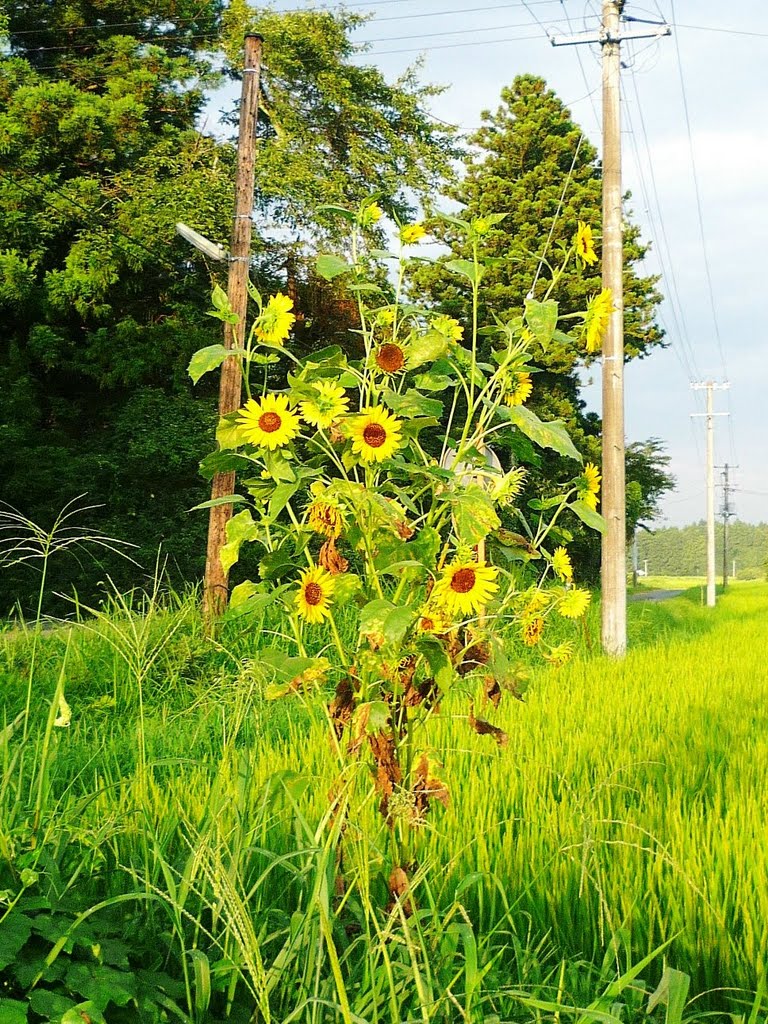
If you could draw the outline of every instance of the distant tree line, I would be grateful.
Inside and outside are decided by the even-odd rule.
[[[651,533],[643,532],[638,535],[638,554],[641,570],[647,558],[649,575],[693,576],[706,574],[706,527],[703,521],[683,527],[666,527],[655,530]],[[753,524],[736,521],[728,525],[728,572],[731,573],[732,563],[735,559],[737,579],[765,579],[768,566],[768,523]],[[716,524],[716,564],[718,576],[721,572],[723,533],[722,524]]]

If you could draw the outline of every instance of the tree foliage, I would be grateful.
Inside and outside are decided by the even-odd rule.
[[[209,444],[204,425],[213,421],[213,386],[194,397],[184,371],[192,351],[219,340],[219,325],[205,315],[212,276],[222,274],[174,234],[179,219],[226,246],[233,204],[234,146],[206,130],[206,103],[222,80],[236,80],[247,9],[210,0],[177,0],[162,7],[138,1],[20,0],[7,14],[7,54],[0,63],[0,423],[5,441],[0,456],[1,497],[42,522],[78,492],[105,506],[103,528],[140,544],[143,563],[151,565],[161,540],[182,577],[195,578],[203,564],[203,525],[183,513],[204,496],[196,465]],[[353,63],[349,34],[359,18],[329,12],[280,14],[263,10],[251,14],[265,36],[264,91],[255,202],[254,273],[263,286],[285,284],[287,262],[333,232],[332,221],[312,218],[317,204],[347,202],[374,187],[390,190],[400,211],[432,189],[453,151],[449,136],[423,112],[424,90],[409,76],[391,86],[377,70]],[[315,298],[327,324],[334,298],[315,281],[293,282]],[[4,611],[10,604],[9,585],[0,599]],[[64,582],[78,578],[75,566]]]

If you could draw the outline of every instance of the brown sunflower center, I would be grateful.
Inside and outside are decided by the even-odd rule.
[[[378,366],[386,372],[394,373],[403,368],[405,360],[403,351],[398,345],[391,343],[381,345],[376,354],[376,361]]]
[[[317,606],[321,602],[323,595],[322,587],[316,582],[310,581],[305,585],[304,592],[304,598],[306,603],[311,606]]]
[[[452,590],[460,594],[464,594],[469,592],[474,588],[476,581],[476,573],[474,569],[467,567],[463,567],[453,574],[450,584]]]
[[[423,630],[427,631],[431,631],[435,628],[435,624],[433,619],[429,617],[423,616],[421,621],[421,625]]]
[[[363,438],[366,444],[372,448],[379,448],[384,444],[387,438],[387,433],[384,427],[380,423],[371,422],[366,425],[363,431]]]
[[[259,417],[258,424],[261,430],[267,433],[271,433],[277,431],[283,422],[279,414],[275,412],[266,412]]]

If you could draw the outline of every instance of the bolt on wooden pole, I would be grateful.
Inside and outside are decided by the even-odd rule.
[[[224,345],[228,348],[244,346],[247,305],[253,204],[255,181],[256,136],[263,37],[257,34],[248,34],[245,39],[237,159],[235,208],[230,247],[231,251],[227,290],[230,307],[240,318],[236,325],[224,324]],[[226,527],[232,515],[232,504],[221,504],[210,508],[203,599],[203,617],[209,624],[225,610],[228,594],[228,575],[221,563],[221,550],[226,541]],[[241,400],[241,370],[239,360],[230,356],[222,365],[219,396],[219,415],[224,416],[237,410]],[[216,499],[232,494],[235,486],[235,472],[215,473],[212,484],[211,498]]]
[[[604,0],[602,34],[603,190],[602,243],[602,285],[611,289],[613,308],[604,340],[602,364],[602,465],[603,487],[602,512],[607,524],[602,543],[602,646],[607,654],[621,657],[626,651],[626,553],[624,398],[623,278],[620,80],[620,0]]]

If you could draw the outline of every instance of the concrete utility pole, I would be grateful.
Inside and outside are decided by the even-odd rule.
[[[692,383],[691,387],[695,390],[706,390],[706,414],[690,414],[695,417],[705,416],[707,421],[706,465],[707,501],[707,607],[714,607],[716,603],[715,564],[715,506],[714,459],[714,416],[728,416],[728,413],[715,413],[713,407],[714,401],[713,396],[714,390],[726,390],[731,386],[727,382],[719,384],[712,381]]]
[[[231,308],[240,318],[236,325],[224,324],[224,346],[244,348],[253,205],[255,182],[256,130],[257,126],[261,62],[263,38],[257,34],[248,34],[245,39],[237,158],[235,210],[232,230],[227,293]],[[232,515],[232,505],[228,503],[210,507],[203,601],[203,616],[208,624],[225,610],[228,593],[228,573],[223,570],[220,556],[221,550],[226,541],[226,527]],[[224,416],[237,410],[241,400],[241,370],[239,360],[229,357],[222,364],[219,399],[219,415]],[[216,499],[232,494],[235,484],[235,472],[216,473],[213,479],[211,498]]]
[[[602,463],[603,493],[601,510],[606,522],[606,530],[603,536],[601,573],[602,645],[607,654],[620,657],[626,652],[626,508],[624,411],[623,269],[620,78],[620,45],[623,39],[652,38],[670,34],[670,26],[657,24],[656,30],[621,34],[621,14],[625,0],[603,0],[601,30],[598,36],[549,37],[553,45],[572,45],[599,42],[602,47],[602,116],[603,126],[602,179],[603,183],[602,230],[602,285],[611,289],[614,308],[603,343],[602,376]]]
[[[723,561],[722,566],[723,589],[725,590],[728,584],[728,543],[727,536],[729,519],[735,515],[730,503],[730,496],[732,488],[729,482],[729,476],[731,468],[738,468],[726,463],[721,467],[717,467],[723,469],[721,474],[723,481],[723,502],[721,510],[721,514],[723,521]],[[735,569],[733,574],[735,577]]]

